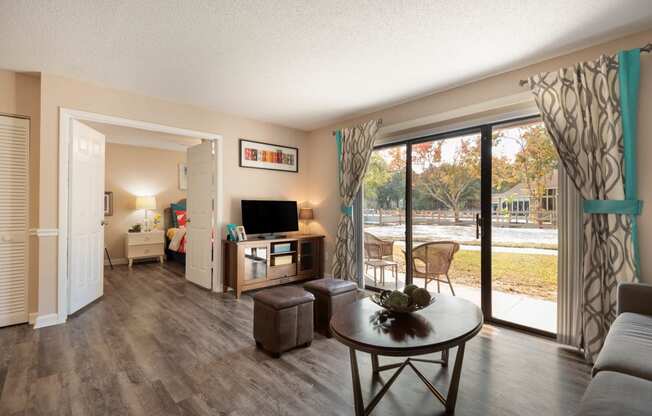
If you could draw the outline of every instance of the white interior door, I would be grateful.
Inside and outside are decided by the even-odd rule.
[[[28,154],[29,120],[4,116],[0,116],[0,327],[10,325],[27,322],[28,318],[27,302],[28,208]]]
[[[72,120],[72,148],[70,158],[70,185],[69,252],[69,313],[73,313],[97,299],[103,295],[104,220],[103,203],[105,180],[105,136],[78,121]]]
[[[212,141],[205,141],[204,143],[189,148],[187,154],[188,178],[187,201],[186,248],[186,279],[198,285],[208,289],[212,289],[212,242],[214,193],[215,185],[215,154]]]

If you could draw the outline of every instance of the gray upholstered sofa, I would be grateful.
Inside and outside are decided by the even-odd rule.
[[[601,351],[593,367],[593,378],[581,402],[577,416],[588,416],[625,415],[629,416],[652,415],[652,285],[627,283],[618,286],[618,298],[617,317],[612,325]]]

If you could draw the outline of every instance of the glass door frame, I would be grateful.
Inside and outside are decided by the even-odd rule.
[[[410,140],[406,141],[400,141],[376,145],[373,150],[376,151],[396,147],[405,146],[406,159],[405,164],[405,191],[404,195],[405,199],[405,235],[406,279],[405,285],[412,283],[412,269],[407,265],[412,264],[412,215],[406,214],[412,212],[412,195],[411,191],[412,185],[412,177],[407,173],[412,171],[412,144],[416,142]],[[359,221],[353,221],[356,225],[357,246],[357,250],[360,254],[359,258],[364,257],[363,240],[364,228],[363,199],[364,186],[362,186],[355,199],[354,204],[354,213]],[[362,262],[359,262],[358,272],[361,277],[360,281],[364,281],[364,274]],[[366,286],[365,289],[376,291],[380,291],[383,289],[372,286]]]
[[[481,192],[480,199],[481,205],[480,214],[481,252],[481,308],[486,322],[514,329],[549,338],[556,338],[556,334],[547,331],[500,319],[493,316],[492,311],[492,210],[492,149],[493,145],[492,133],[494,129],[502,125],[529,121],[540,120],[540,114],[527,115],[529,116],[503,119],[459,129],[409,139],[375,145],[374,150],[380,150],[393,147],[406,146],[405,183],[405,222],[406,284],[411,284],[413,280],[411,267],[412,261],[413,238],[412,231],[413,226],[412,203],[412,145],[428,142],[448,139],[473,134],[479,134],[481,146]],[[363,229],[362,198],[358,197],[355,205],[360,205],[359,214],[359,229]],[[359,246],[362,246],[363,235],[359,233]],[[370,290],[379,291],[377,287],[366,287]],[[358,195],[362,195],[363,189]]]

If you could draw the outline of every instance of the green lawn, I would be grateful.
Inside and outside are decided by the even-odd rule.
[[[492,253],[492,289],[510,293],[524,294],[545,300],[556,300],[557,294],[557,255],[526,254],[516,253]],[[458,284],[474,287],[480,287],[480,251],[459,250],[455,255],[449,275],[454,286]],[[400,270],[404,272],[404,258],[400,249],[394,248],[394,259],[400,262]]]
[[[548,255],[511,253],[492,253],[492,289],[507,292],[525,294],[548,300],[555,300],[557,295],[557,256]],[[455,255],[449,275],[454,285],[456,283],[480,288],[480,252],[461,250]]]

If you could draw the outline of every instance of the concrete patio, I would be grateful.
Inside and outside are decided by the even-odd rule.
[[[556,302],[544,300],[521,294],[509,293],[493,290],[492,295],[493,317],[499,319],[554,333],[557,331],[557,306]],[[377,277],[377,284],[375,284],[371,270],[365,277],[365,285],[378,287],[383,289],[392,290],[397,288],[402,290],[405,284],[405,273],[398,273],[398,286],[394,277],[388,270],[385,274],[385,282],[383,286],[380,281],[380,276]],[[481,302],[481,293],[480,288],[460,285],[453,283],[456,296],[466,299],[480,306]],[[446,294],[451,293],[447,284],[441,284],[441,293]],[[428,288],[431,293],[436,293],[436,283],[430,283]],[[420,287],[424,286],[424,279],[415,279],[414,283]]]

